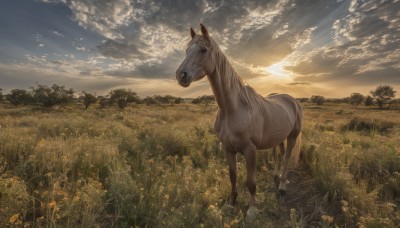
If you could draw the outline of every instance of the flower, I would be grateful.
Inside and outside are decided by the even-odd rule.
[[[324,223],[329,224],[333,223],[334,218],[331,216],[327,215],[323,215],[322,214],[321,219]]]
[[[45,146],[46,142],[46,140],[42,139],[38,142],[37,146],[38,145],[40,147],[41,147]]]
[[[49,208],[50,208],[56,211],[60,210],[59,209],[57,206],[56,201],[53,200],[48,204]]]
[[[21,215],[19,214],[16,214],[12,215],[9,219],[9,223],[15,225],[21,225],[22,223],[21,219]]]

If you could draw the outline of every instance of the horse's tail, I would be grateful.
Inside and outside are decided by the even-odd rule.
[[[294,157],[294,164],[296,168],[297,166],[300,158],[301,146],[301,142],[302,134],[301,131],[297,137],[295,145],[293,149],[292,153]]]

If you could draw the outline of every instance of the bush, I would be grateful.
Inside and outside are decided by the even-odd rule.
[[[351,119],[348,124],[344,125],[341,130],[360,131],[358,132],[370,133],[374,131],[376,131],[382,134],[386,134],[390,133],[390,131],[395,125],[395,123],[387,121],[383,121],[371,120],[363,119],[356,117],[352,119]]]
[[[365,100],[365,106],[370,106],[374,105],[374,101],[372,97],[368,95]]]
[[[350,104],[356,107],[361,104],[364,100],[365,99],[363,95],[359,93],[352,93],[350,97],[349,102]]]
[[[375,98],[380,109],[383,109],[383,105],[387,103],[389,103],[390,100],[395,97],[395,95],[396,91],[394,90],[392,86],[386,85],[379,85],[375,90],[370,92],[374,98]]]
[[[387,150],[373,150],[371,151],[366,151],[361,154],[357,154],[352,161],[349,166],[349,170],[353,175],[356,182],[359,183],[363,181],[367,183],[367,189],[369,192],[374,190],[380,184],[387,184],[387,189],[381,189],[381,195],[385,198],[390,195],[389,200],[393,199],[400,196],[400,189],[398,185],[391,185],[390,180],[398,178],[400,171],[400,157],[394,154]]]
[[[147,105],[147,106],[156,104],[158,103],[153,97],[147,96],[147,97],[143,99],[143,103]]]
[[[325,97],[317,95],[313,95],[310,100],[311,100],[312,103],[314,103],[318,105],[322,105],[324,104],[326,100]]]
[[[137,94],[129,89],[117,89],[110,92],[110,104],[112,104],[117,103],[117,104],[120,109],[124,109],[127,105],[129,103],[138,102],[139,100],[139,96],[138,98]]]
[[[9,94],[6,95],[6,99],[12,104],[16,106],[23,104],[23,105],[32,104],[34,101],[34,99],[31,93],[25,90],[21,89],[12,89]]]
[[[110,105],[111,105],[110,99],[108,97],[100,96],[96,98],[99,100],[99,106],[101,109],[105,108]]]
[[[32,87],[33,96],[35,100],[35,102],[44,106],[45,107],[52,107],[55,105],[63,105],[67,104],[73,100],[73,96],[74,92],[72,88],[71,89],[67,89],[63,86],[59,86],[56,84],[54,84],[50,87],[43,85],[37,84],[36,88]]]
[[[180,100],[180,99],[170,95],[166,95],[162,96],[160,95],[156,95],[153,97],[156,102],[160,104],[171,104],[169,105],[177,104],[177,100],[179,104]]]
[[[88,107],[92,104],[96,103],[97,102],[97,98],[93,95],[89,93],[87,93],[84,91],[82,91],[82,93],[84,96],[84,104],[86,109],[88,109]]]

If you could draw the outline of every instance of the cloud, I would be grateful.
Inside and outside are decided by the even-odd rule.
[[[293,86],[302,85],[311,85],[311,83],[307,82],[295,82],[291,83],[289,83],[287,84]]]
[[[109,1],[79,1],[71,0],[67,4],[72,11],[74,20],[82,27],[97,32],[107,39],[101,44],[97,45],[97,51],[106,57],[128,61],[134,59],[135,65],[131,72],[138,72],[144,75],[156,74],[155,69],[161,69],[169,55],[173,55],[178,51],[184,52],[185,44],[189,41],[188,30],[193,24],[197,26],[199,22],[205,21],[216,40],[220,42],[221,47],[227,49],[228,55],[251,64],[267,66],[290,54],[293,50],[292,46],[304,36],[302,31],[294,36],[288,33],[289,28],[287,23],[283,23],[280,18],[284,10],[294,4],[290,1],[271,1],[267,3],[260,1],[234,1],[230,2],[209,0],[192,2],[181,0],[174,1],[174,5],[167,1],[131,1],[127,0]],[[274,31],[276,27],[280,28],[279,32]],[[173,74],[174,70],[163,75]],[[224,31],[217,33],[217,28]]]
[[[299,76],[298,80],[308,81],[329,82],[334,82],[338,84],[352,83],[363,85],[377,84],[383,82],[399,83],[394,79],[400,70],[400,64],[396,59],[400,59],[400,22],[399,17],[400,1],[369,1],[367,2],[354,0],[349,5],[349,9],[350,14],[343,18],[335,20],[332,26],[332,33],[335,42],[331,45],[322,47],[302,56],[296,60],[294,65],[286,68]]]
[[[37,83],[47,85],[57,84],[72,88],[78,93],[83,90],[97,93],[97,95],[103,95],[107,94],[112,90],[118,88],[129,88],[133,90],[143,97],[147,96],[151,96],[155,94],[169,94],[184,97],[195,97],[204,94],[204,90],[210,93],[208,84],[205,80],[196,84],[189,90],[178,85],[176,80],[166,79],[155,79],[151,80],[140,78],[122,78],[109,77],[103,74],[99,75],[85,75],[78,72],[71,73],[71,72],[54,71],[54,69],[48,68],[45,70],[37,65],[33,64],[0,64],[1,80],[2,88],[4,93],[12,89],[17,88],[27,89]],[[57,62],[52,64],[63,65],[68,65],[73,66],[73,63],[61,63]]]
[[[63,4],[71,10],[71,18],[81,27],[100,38],[90,46],[90,38],[79,35],[79,44],[73,43],[70,52],[62,53],[70,57],[51,61],[41,53],[52,46],[49,40],[41,41],[41,34],[37,34],[37,45],[46,43],[46,48],[38,50],[40,54],[28,56],[29,64],[46,67],[55,72],[67,72],[79,76],[97,76],[114,78],[118,80],[174,80],[175,70],[183,59],[185,47],[190,38],[188,29],[192,27],[198,32],[199,21],[206,25],[211,35],[217,42],[237,71],[244,79],[266,83],[276,83],[272,80],[280,81],[277,86],[283,91],[313,89],[317,91],[340,83],[371,84],[382,81],[398,83],[393,79],[400,68],[400,13],[400,1],[363,1],[359,0],[341,1],[252,0],[248,1],[234,0],[206,0],[198,1],[176,0],[172,1],[158,0],[119,0],[113,1],[101,0],[97,1],[87,0],[41,0],[42,2]],[[289,64],[284,69],[296,76],[292,81],[271,76],[265,69],[274,64],[284,62]],[[61,36],[59,31],[53,31],[53,36]],[[97,62],[82,57],[95,58]],[[67,34],[67,30],[58,28]]]
[[[152,1],[148,0],[134,1],[127,0],[109,1],[71,0],[66,4],[72,11],[72,18],[81,26],[86,29],[97,32],[105,38],[104,42],[96,46],[97,51],[105,57],[119,60],[124,63],[129,62],[130,69],[119,70],[113,69],[108,71],[116,76],[123,75],[130,75],[134,77],[148,76],[153,77],[159,72],[158,77],[174,74],[175,70],[170,68],[169,59],[178,57],[177,52],[184,53],[185,46],[189,39],[189,27],[194,26],[197,31],[199,22],[205,23],[209,30],[212,37],[217,41],[228,57],[242,63],[238,65],[246,78],[262,76],[262,74],[254,72],[253,67],[266,67],[273,64],[290,55],[297,49],[310,42],[313,34],[317,27],[312,23],[319,20],[333,9],[326,7],[327,3],[320,2],[312,4],[298,3],[293,0],[280,1],[276,0],[268,1],[243,1],[235,0],[229,1],[209,0],[190,2],[184,0],[168,1],[158,0]],[[296,23],[301,18],[302,23]],[[165,72],[165,65],[169,71]]]
[[[112,1],[102,0],[98,1],[84,0],[70,0],[67,4],[73,13],[73,19],[81,26],[92,30],[97,32],[110,39],[121,38],[123,37],[119,30],[121,27],[125,27],[129,25],[138,13],[138,11],[134,11],[131,5],[131,0],[118,0]]]
[[[183,54],[177,51],[175,51],[167,56],[161,59],[126,60],[110,65],[108,70],[105,71],[105,74],[112,76],[118,77],[137,78],[144,78],[153,79],[157,78],[162,79],[175,79],[175,72],[183,58]]]
[[[86,47],[82,46],[78,46],[74,48],[77,50],[80,51],[86,51]]]
[[[67,0],[37,0],[37,1],[45,3],[56,4],[62,3],[65,4],[67,3]]]
[[[142,53],[139,50],[135,44],[131,44],[124,41],[118,41],[109,39],[105,41],[102,44],[97,46],[97,49],[103,56],[118,59],[130,59],[136,57],[138,58]]]
[[[56,30],[55,29],[52,33],[57,36],[62,37],[64,37],[64,34],[60,32],[59,32]]]

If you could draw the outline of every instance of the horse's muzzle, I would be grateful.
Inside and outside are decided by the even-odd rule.
[[[189,86],[191,82],[190,77],[189,77],[187,72],[185,71],[179,71],[179,69],[176,73],[176,78],[180,86],[181,85],[183,87],[187,87]]]

